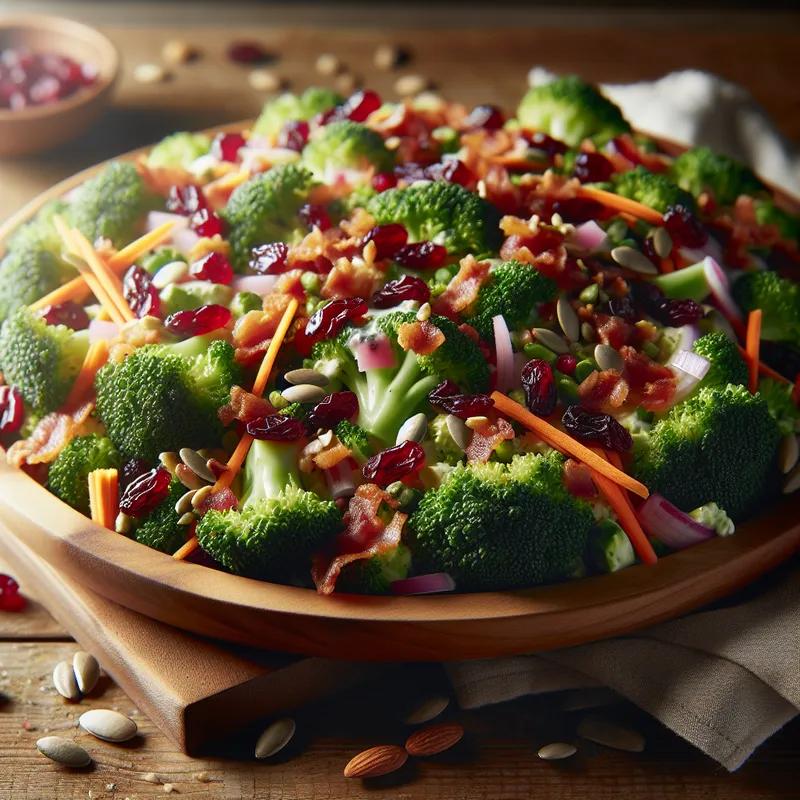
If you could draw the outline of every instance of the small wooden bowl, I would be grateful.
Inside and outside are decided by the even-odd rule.
[[[79,90],[72,96],[48,105],[34,106],[18,110],[0,109],[0,157],[16,156],[50,149],[79,135],[93,123],[107,103],[119,70],[119,56],[113,44],[95,29],[74,21],[53,16],[27,15],[0,15],[0,51],[9,47],[24,46],[34,51],[58,53],[72,58],[81,63],[89,63],[97,68],[98,78],[92,85]]]

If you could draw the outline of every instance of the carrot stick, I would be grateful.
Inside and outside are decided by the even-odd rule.
[[[142,255],[165,241],[170,236],[175,223],[168,221],[150,231],[124,247],[108,259],[108,267],[116,274],[129,267]]]
[[[296,298],[292,298],[281,319],[260,366],[251,392],[260,397],[265,388],[279,351],[298,308],[299,302]],[[212,489],[212,494],[225,488],[229,488],[242,466],[253,441],[253,437],[246,432],[241,438],[226,464],[227,468],[217,480]],[[193,536],[177,551],[172,555],[175,560],[183,560],[194,552],[199,545],[197,537]]]
[[[759,359],[761,327],[762,319],[762,313],[761,309],[754,309],[749,313],[747,323],[745,347],[749,363],[750,373],[749,387],[752,394],[758,390]]]
[[[491,396],[498,411],[511,417],[531,430],[552,447],[566,453],[583,462],[591,469],[605,476],[613,482],[621,485],[643,498],[647,498],[649,494],[647,487],[623,472],[564,432],[532,413],[502,393],[495,391]]]
[[[661,213],[634,200],[594,187],[582,185],[577,190],[577,194],[588,199],[592,199],[617,212],[627,214],[655,225],[661,225],[663,221]]]
[[[90,345],[80,370],[63,405],[64,409],[74,409],[78,406],[92,387],[96,375],[99,370],[106,362],[109,356],[108,341],[100,340]]]
[[[37,311],[50,305],[57,305],[71,300],[73,301],[80,302],[87,298],[92,292],[82,274],[71,280],[44,296],[30,305],[31,311]]]
[[[100,469],[90,472],[88,476],[91,518],[96,523],[113,531],[118,511],[118,471],[114,469]]]
[[[783,375],[773,369],[763,362],[759,361],[759,373],[764,376],[783,383],[791,383],[791,381]],[[748,355],[746,349],[737,344],[737,346],[741,355],[746,359],[748,359]]]

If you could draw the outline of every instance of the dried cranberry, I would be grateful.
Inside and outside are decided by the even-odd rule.
[[[310,127],[307,121],[301,120],[295,120],[286,123],[278,134],[277,141],[278,146],[298,152],[302,151],[308,140]]]
[[[153,286],[150,274],[141,267],[134,265],[126,273],[123,280],[123,294],[126,301],[133,312],[139,319],[145,316],[158,316],[160,312],[160,298],[157,289]]]
[[[305,436],[306,430],[304,422],[288,415],[278,413],[255,419],[247,423],[245,428],[247,433],[259,440],[287,442],[297,440]]]
[[[190,273],[193,278],[219,284],[229,285],[233,279],[233,269],[227,257],[221,252],[212,251],[208,253],[200,259],[192,263],[190,267]]]
[[[563,154],[567,152],[568,146],[563,142],[554,138],[543,132],[524,133],[526,139],[531,146],[546,153],[551,160],[556,154]]]
[[[407,441],[385,450],[369,458],[361,472],[367,480],[376,482],[379,486],[386,486],[419,471],[425,463],[425,452],[422,446],[414,441]]]
[[[701,247],[708,241],[708,232],[693,213],[684,206],[679,204],[668,208],[663,216],[664,226],[672,239],[674,244],[679,247],[696,248]]]
[[[0,574],[0,610],[11,612],[18,612],[23,610],[26,605],[26,601],[24,597],[19,594],[19,585],[11,576],[4,574]]]
[[[307,322],[304,333],[307,338],[314,342],[329,338],[338,334],[349,321],[362,317],[368,310],[366,301],[358,297],[351,297],[332,300],[315,312]]]
[[[573,198],[565,198],[554,202],[552,206],[553,213],[558,213],[565,222],[576,224],[582,223],[591,220],[595,220],[602,215],[603,207],[599,202],[588,198],[575,197]]]
[[[502,111],[496,106],[488,104],[475,106],[465,120],[465,127],[470,129],[481,128],[488,130],[496,130],[503,127],[505,120]]]
[[[323,231],[328,230],[331,226],[331,221],[326,209],[322,206],[314,204],[304,204],[299,210],[298,215],[301,221],[308,226],[309,229],[316,227]]]
[[[663,306],[661,315],[657,318],[664,324],[677,327],[698,322],[703,316],[703,309],[701,305],[695,301],[690,299],[681,299],[679,300],[667,300]]]
[[[331,429],[344,420],[351,420],[358,411],[359,405],[355,394],[348,391],[342,391],[329,394],[310,411],[306,419],[307,426],[314,430],[321,428],[326,429]]]
[[[128,485],[149,471],[150,467],[143,459],[133,458],[124,463],[120,472],[120,489],[123,493]]]
[[[254,247],[251,251],[251,257],[249,261],[249,265],[252,270],[260,274],[277,274],[285,270],[287,263],[289,248],[284,242],[273,242]]]
[[[66,301],[59,304],[45,306],[37,314],[49,325],[64,325],[76,331],[83,330],[89,327],[89,319],[88,315],[83,307],[73,301]]]
[[[464,419],[474,416],[484,416],[492,410],[494,402],[489,396],[481,394],[470,395],[453,393],[454,389],[458,391],[454,384],[450,381],[446,381],[438,385],[427,397],[431,405],[438,409]]]
[[[382,104],[380,97],[376,92],[368,90],[359,91],[350,96],[341,107],[341,118],[345,118],[355,122],[364,122],[372,112],[376,111]]]
[[[577,359],[574,355],[568,354],[560,354],[555,361],[555,368],[560,372],[567,375],[573,375],[577,365]]]
[[[375,308],[389,308],[397,305],[406,300],[415,300],[421,303],[427,302],[430,298],[430,290],[427,284],[420,278],[409,275],[404,275],[397,279],[390,281],[372,296],[371,303]]]
[[[265,63],[272,59],[270,55],[259,43],[250,41],[238,41],[230,44],[227,50],[227,55],[230,60],[236,63],[249,64]]]
[[[24,418],[24,406],[22,394],[16,386],[0,386],[0,434],[12,434],[17,432],[21,428]]]
[[[375,191],[380,193],[396,186],[397,182],[396,176],[392,173],[384,173],[376,173],[371,180],[372,187]]]
[[[428,241],[404,245],[393,254],[393,260],[406,267],[417,269],[437,268],[444,264],[448,256],[447,249],[441,245]]]
[[[611,162],[605,157],[598,153],[582,152],[576,157],[573,175],[579,179],[582,183],[593,182],[603,182],[609,180],[614,172],[614,168]]]
[[[229,162],[236,162],[239,150],[246,145],[246,140],[241,134],[233,132],[231,133],[220,133],[213,139],[211,151],[215,157],[222,161]]]
[[[549,416],[554,411],[557,400],[557,392],[552,368],[547,361],[540,359],[532,359],[526,363],[522,370],[521,379],[528,409],[538,416]]]
[[[200,186],[193,184],[188,184],[184,186],[172,186],[169,191],[166,203],[167,210],[173,213],[185,216],[190,216],[202,209],[207,208],[207,201]]]
[[[562,422],[566,430],[577,439],[599,444],[608,449],[620,452],[630,451],[633,443],[631,435],[615,418],[608,414],[591,412],[578,405],[572,405],[565,412],[562,418]]]
[[[630,297],[626,295],[622,297],[611,297],[608,302],[608,310],[610,315],[620,317],[629,322],[635,322],[638,318],[634,305]]]
[[[202,335],[226,326],[230,321],[232,317],[231,311],[224,306],[216,304],[209,304],[193,310],[184,310],[176,312],[167,317],[164,324],[167,329],[176,334],[188,337]]]
[[[201,208],[190,217],[190,226],[199,236],[210,238],[218,235],[222,236],[224,232],[224,225],[222,219],[215,213],[206,208]]]
[[[171,479],[170,473],[164,467],[157,467],[143,474],[128,485],[121,496],[119,507],[121,511],[131,516],[138,517],[143,515],[158,505],[168,496]]]
[[[396,223],[390,223],[390,224],[378,225],[370,229],[364,236],[361,241],[361,248],[371,241],[374,242],[377,251],[376,256],[378,259],[389,258],[402,247],[406,244],[408,238],[408,234],[404,226]]]

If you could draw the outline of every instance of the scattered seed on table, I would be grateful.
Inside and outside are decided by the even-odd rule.
[[[582,719],[577,728],[577,734],[583,738],[611,748],[631,752],[640,752],[644,750],[645,744],[644,737],[638,732],[597,716],[587,716]]]
[[[248,82],[251,88],[257,91],[261,91],[270,92],[277,91],[284,86],[284,81],[274,70],[268,69],[253,69],[248,76]]]
[[[353,92],[361,83],[360,78],[349,72],[342,72],[334,78],[334,85],[337,91],[343,94],[348,94]]]
[[[83,651],[79,651],[74,654],[72,664],[77,684],[80,691],[84,694],[88,694],[96,685],[100,675],[100,667],[96,658],[92,655]]]
[[[147,63],[137,64],[133,71],[133,77],[137,82],[145,84],[153,84],[165,81],[168,76],[168,74],[164,68],[157,64]]]
[[[332,76],[338,73],[342,69],[342,64],[339,58],[335,55],[331,53],[322,53],[317,58],[315,62],[315,68],[321,75]]]
[[[325,375],[317,370],[306,368],[299,368],[286,372],[284,377],[287,382],[293,385],[310,384],[323,387],[329,384],[329,378]]]
[[[162,58],[168,65],[175,66],[185,64],[194,59],[198,54],[198,50],[185,40],[178,40],[176,39],[167,41],[162,48]]]
[[[616,247],[611,250],[611,257],[618,265],[635,272],[642,274],[658,274],[659,270],[642,252],[632,247],[623,245]]]
[[[406,441],[420,442],[424,439],[427,432],[427,418],[424,413],[418,413],[409,418],[403,423],[398,431],[396,438],[396,444],[401,444]]]
[[[41,754],[54,761],[69,767],[78,768],[88,766],[92,760],[89,754],[84,748],[72,741],[58,736],[48,736],[40,739],[36,742],[36,746]]]
[[[618,351],[609,345],[600,343],[594,349],[593,355],[598,367],[602,370],[612,370],[620,372],[624,369],[624,362]]]
[[[61,661],[55,666],[52,677],[54,686],[59,694],[66,699],[73,700],[80,700],[81,694],[71,662],[65,661]]]
[[[417,725],[429,722],[437,717],[446,710],[450,702],[450,698],[444,695],[432,695],[417,702],[403,718],[404,722],[409,725]]]
[[[255,758],[262,759],[268,758],[276,754],[280,751],[290,742],[294,735],[296,730],[296,724],[294,719],[286,717],[278,720],[269,725],[259,737],[255,746]]]
[[[377,777],[391,773],[403,766],[408,758],[408,753],[401,747],[394,745],[378,745],[363,751],[352,758],[345,767],[343,773],[345,778],[362,778]]]
[[[115,743],[125,742],[131,739],[137,734],[138,726],[134,721],[120,713],[110,709],[93,709],[82,714],[79,720],[80,726],[89,733],[102,740]]]
[[[572,744],[561,742],[555,742],[539,748],[537,755],[544,760],[560,760],[568,758],[574,755],[577,751],[576,747]]]
[[[403,59],[403,51],[397,46],[390,44],[382,44],[377,47],[373,56],[373,63],[378,69],[385,70],[390,70],[399,65]]]
[[[395,82],[394,87],[395,92],[402,96],[412,96],[420,93],[430,87],[430,80],[419,74],[412,74],[401,75]]]
[[[418,730],[411,734],[406,741],[405,748],[410,755],[420,757],[432,756],[444,752],[457,744],[463,738],[464,732],[463,726],[454,722],[434,724]]]

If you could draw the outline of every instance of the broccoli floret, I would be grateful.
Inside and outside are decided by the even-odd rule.
[[[314,346],[309,363],[326,374],[334,376],[357,396],[359,404],[358,425],[386,444],[393,444],[401,423],[424,407],[428,395],[442,380],[451,379],[465,392],[484,391],[488,384],[488,367],[477,345],[446,318],[434,316],[429,320],[442,331],[446,340],[433,354],[420,357],[411,350],[403,351],[397,342],[398,330],[402,324],[416,322],[414,312],[393,312],[379,316],[362,328],[348,326],[335,338],[319,342]],[[395,352],[394,367],[372,369],[360,373],[352,347],[360,342],[380,336],[387,337]]]
[[[378,194],[372,187],[370,183],[358,185],[351,192],[331,202],[329,206],[329,213],[336,219],[342,219],[350,216],[353,211],[358,208],[366,208],[370,200]]]
[[[780,207],[771,200],[759,198],[755,202],[756,221],[761,225],[775,225],[784,239],[795,242],[800,241],[800,217],[789,212]]]
[[[185,542],[187,527],[178,525],[179,514],[175,510],[176,503],[187,491],[186,487],[177,479],[173,479],[170,484],[167,497],[154,509],[144,517],[139,525],[135,528],[134,538],[139,542],[162,552],[171,554],[178,550]]]
[[[216,304],[226,306],[231,302],[234,293],[232,288],[228,285],[202,280],[184,282],[179,284],[171,283],[161,290],[159,295],[163,314],[168,315],[183,310],[192,310],[208,304]]]
[[[456,443],[447,425],[447,414],[438,414],[429,422],[428,429],[428,434],[432,441],[437,460],[445,463],[454,465],[463,461],[464,455],[463,449]]]
[[[479,256],[494,252],[500,245],[499,212],[494,206],[460,185],[443,181],[438,181],[419,185],[390,189],[374,196],[367,204],[367,209],[379,224],[398,223],[403,224],[409,234],[409,242],[432,240],[445,246],[450,253],[457,255],[473,254]]]
[[[310,87],[299,96],[291,93],[285,93],[268,101],[263,108],[254,126],[254,133],[272,137],[276,136],[288,121],[310,120],[314,116],[331,108],[341,103],[343,98],[331,90],[317,87]]]
[[[211,145],[211,139],[203,133],[176,132],[167,136],[154,146],[146,158],[148,166],[154,168],[174,168],[187,170],[194,160],[209,152]]]
[[[236,294],[230,304],[230,309],[234,317],[238,318],[254,310],[259,311],[263,309],[263,298],[254,292],[244,291]]]
[[[566,578],[581,569],[588,531],[594,521],[589,506],[571,496],[563,485],[563,456],[554,452],[547,455],[529,454],[515,457],[509,465],[492,462],[481,465],[457,466],[437,489],[426,492],[416,511],[408,520],[405,539],[412,553],[416,568],[423,572],[446,571],[454,578],[459,589],[465,591],[515,589]]]
[[[770,378],[764,378],[759,381],[759,393],[766,403],[770,413],[778,426],[781,435],[793,434],[798,428],[798,422],[800,422],[800,410],[793,399],[793,384],[780,382]]]
[[[522,126],[544,132],[574,147],[580,144],[584,138],[593,138],[601,144],[631,130],[620,109],[593,86],[574,76],[565,76],[548,83],[529,89],[518,107],[517,116]]]
[[[240,273],[247,268],[252,248],[258,245],[288,238],[299,228],[298,211],[305,201],[313,182],[311,173],[301,167],[292,164],[278,166],[253,177],[233,192],[222,215],[229,226],[228,239],[230,243],[234,265]]]
[[[717,535],[723,537],[731,535],[735,532],[735,524],[726,513],[724,509],[720,508],[716,503],[710,502],[688,513],[690,516],[699,523],[707,527],[714,529]]]
[[[538,304],[554,299],[557,293],[556,284],[529,264],[516,261],[508,261],[494,268],[490,274],[490,280],[481,287],[475,306],[467,316],[467,320],[487,341],[494,341],[493,316],[502,315],[509,329],[513,331],[525,325],[533,315]]]
[[[367,432],[359,426],[352,423],[347,420],[343,420],[336,425],[335,432],[338,439],[347,447],[351,450],[355,459],[361,464],[365,463],[373,453],[373,449],[370,444]]]
[[[753,195],[766,190],[763,184],[752,171],[736,160],[705,147],[697,147],[682,153],[674,162],[671,169],[671,174],[675,182],[683,189],[697,197],[704,192],[710,192],[719,205],[732,205],[740,194]]]
[[[387,149],[380,134],[361,124],[346,120],[341,120],[318,129],[304,149],[302,155],[302,163],[312,174],[316,180],[332,184],[343,171],[356,179],[349,183],[364,183],[363,177],[369,173],[370,168],[377,172],[383,172],[391,170],[394,160],[392,152]]]
[[[100,238],[110,239],[116,247],[121,247],[135,239],[140,225],[146,213],[162,204],[161,200],[148,189],[133,163],[125,162],[113,162],[96,177],[90,180],[79,188],[70,206],[69,217],[72,223],[92,242]]]
[[[693,196],[682,189],[662,174],[654,173],[641,166],[638,166],[628,172],[618,173],[612,176],[612,190],[619,195],[631,199],[662,213],[666,211],[668,207],[681,205],[690,210],[694,210],[695,204]]]
[[[18,387],[30,411],[42,415],[56,409],[66,397],[81,366],[89,345],[88,336],[85,331],[77,332],[63,325],[49,325],[43,320],[25,308],[20,308],[0,327],[0,368],[7,383]]]
[[[735,343],[722,331],[714,331],[699,338],[694,344],[692,348],[695,353],[709,360],[711,365],[708,371],[700,383],[700,387],[719,387],[724,388],[727,384],[748,385],[749,376],[748,367],[741,355]]]
[[[120,468],[119,453],[109,438],[95,434],[73,438],[59,454],[50,467],[48,475],[48,489],[69,505],[85,514],[89,514],[88,474],[96,469]]]
[[[743,312],[747,313],[755,309],[761,309],[763,313],[761,336],[764,340],[789,342],[800,346],[800,285],[771,271],[753,271],[744,273],[733,285],[733,294],[735,300]]]
[[[633,474],[653,492],[658,492],[681,509],[688,511],[714,501],[726,509],[731,518],[737,521],[754,512],[773,488],[779,432],[764,400],[758,395],[751,395],[745,386],[702,388],[686,401],[675,406],[646,434],[635,434]]]
[[[234,359],[234,349],[226,342],[201,335],[175,345],[147,345],[139,348],[120,363],[110,363],[101,369],[96,378],[97,412],[107,428],[109,435],[125,457],[142,459],[150,463],[155,462],[160,452],[188,447],[206,447],[218,444],[222,435],[222,427],[217,416],[217,410],[228,402],[232,385],[240,382],[239,369]]]
[[[411,554],[409,549],[401,543],[396,549],[387,553],[356,561],[346,566],[342,571],[337,581],[337,592],[381,595],[379,594],[389,594],[391,583],[407,578],[411,567]]]
[[[621,527],[613,519],[607,518],[598,521],[589,533],[587,551],[591,566],[603,573],[615,572],[635,563],[635,553],[627,535]]]

